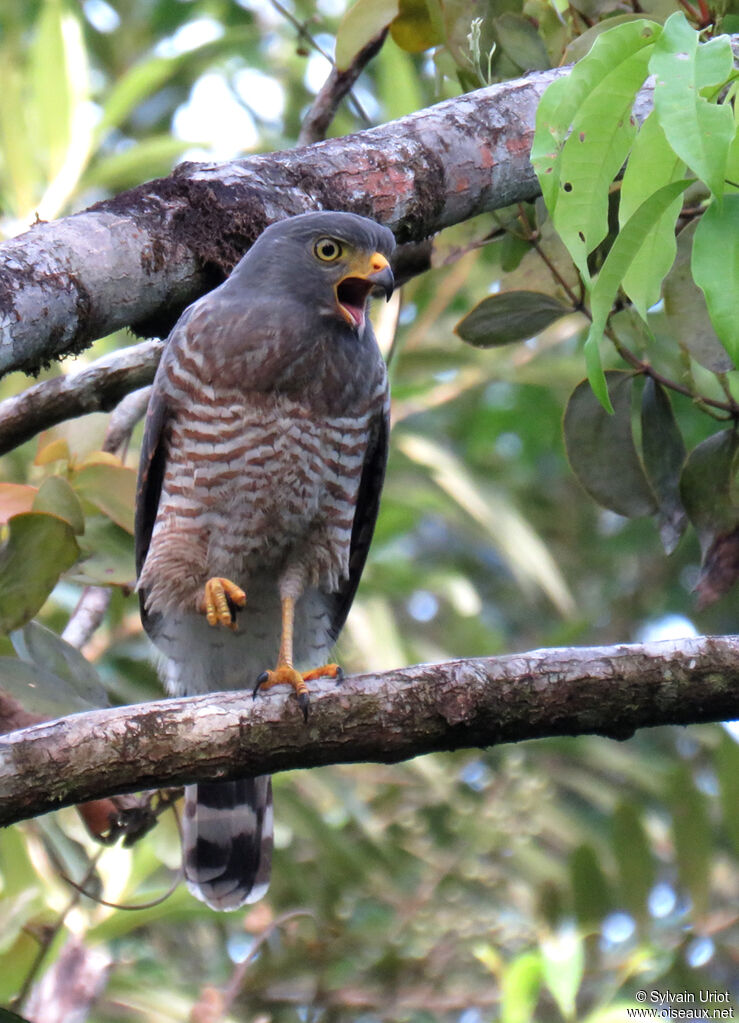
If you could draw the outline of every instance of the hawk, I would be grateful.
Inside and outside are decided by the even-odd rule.
[[[153,385],[141,453],[135,527],[138,590],[144,627],[160,653],[160,672],[170,693],[183,696],[227,689],[263,688],[285,683],[294,689],[305,718],[309,707],[307,680],[340,674],[337,664],[325,663],[353,601],[375,525],[387,454],[389,396],[385,366],[366,312],[370,291],[379,287],[389,299],[394,283],[388,260],[395,245],[391,231],[357,214],[317,211],[283,220],[267,227],[224,283],[186,309],[171,333]],[[271,778],[263,777],[186,786],[183,838],[184,871],[191,892],[217,910],[229,910],[262,897],[269,882],[272,841]]]

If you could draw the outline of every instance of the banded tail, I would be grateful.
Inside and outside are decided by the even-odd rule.
[[[183,851],[185,879],[192,894],[215,910],[235,910],[245,903],[255,902],[264,896],[269,884],[273,838],[273,817],[271,779],[268,775],[254,778],[220,782],[208,782],[186,787],[183,829]]]

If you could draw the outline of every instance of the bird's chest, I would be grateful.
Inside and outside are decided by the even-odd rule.
[[[284,401],[267,408],[238,407],[222,408],[207,424],[190,421],[179,423],[172,437],[172,467],[191,504],[200,508],[199,521],[214,562],[222,563],[237,558],[253,563],[278,561],[307,539],[316,540],[342,562],[346,559],[366,444],[367,416],[314,418],[303,409]]]

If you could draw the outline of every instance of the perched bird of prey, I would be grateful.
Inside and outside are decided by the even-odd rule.
[[[389,297],[394,283],[388,260],[395,245],[392,232],[368,219],[347,213],[319,212],[288,218],[267,228],[224,283],[189,307],[173,329],[154,382],[141,454],[135,530],[138,584],[143,624],[161,655],[161,675],[173,695],[190,695],[227,689],[267,688],[284,682],[293,688],[305,717],[308,712],[307,680],[339,674],[337,665],[325,663],[353,601],[374,528],[386,462],[388,429],[388,388],[384,363],[367,316],[368,294],[378,287]],[[187,786],[183,834],[185,875],[191,892],[214,908],[227,910],[261,898],[268,886],[272,843],[271,786],[269,776]]]

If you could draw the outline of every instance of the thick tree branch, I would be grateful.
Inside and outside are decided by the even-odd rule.
[[[164,336],[184,307],[223,278],[268,222],[311,209],[344,209],[368,215],[393,228],[400,242],[424,240],[440,229],[486,211],[535,197],[539,190],[528,158],[538,100],[550,81],[568,72],[561,68],[479,90],[374,129],[284,152],[260,155],[226,164],[181,164],[169,178],[154,180],[60,221],[35,225],[26,233],[0,246],[0,373],[16,369],[34,371],[52,359],[81,350],[94,339],[128,325],[143,335]],[[645,89],[637,106],[637,116],[644,116],[652,97]]]
[[[714,637],[655,644],[542,650],[496,658],[455,661],[348,679],[339,686],[326,682],[313,685],[311,717],[306,727],[294,698],[280,694],[260,695],[254,703],[246,691],[161,701],[76,715],[0,737],[0,825],[92,798],[144,788],[339,763],[374,761],[390,763],[433,751],[492,745],[548,736],[593,733],[623,739],[641,727],[714,721],[739,717],[739,637]]]

